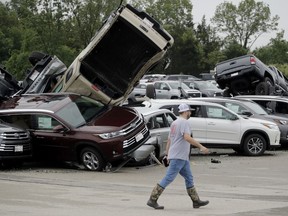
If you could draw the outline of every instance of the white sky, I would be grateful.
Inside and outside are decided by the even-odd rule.
[[[225,2],[225,0],[191,0],[193,7],[192,13],[193,15],[193,19],[194,23],[200,23],[203,16],[204,14],[208,23],[210,23],[210,20],[214,15],[216,8],[216,6],[224,2]],[[288,40],[288,22],[287,24],[288,16],[288,1],[286,0],[255,0],[256,2],[260,1],[265,3],[269,5],[270,11],[272,16],[278,15],[280,18],[278,22],[279,23],[278,28],[280,32],[281,29],[285,30],[285,32],[284,36],[285,40]],[[275,38],[276,36],[276,30],[275,32],[262,34],[256,41],[253,45],[252,49],[255,49],[257,47],[264,46],[268,44],[271,38]],[[241,0],[226,0],[226,1],[231,2],[235,5],[239,6],[238,5]]]

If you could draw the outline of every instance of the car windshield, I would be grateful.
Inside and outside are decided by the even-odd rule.
[[[170,85],[172,89],[178,89],[181,85],[182,89],[190,90],[188,89],[190,89],[185,83],[177,82],[169,82],[169,86]]]
[[[247,101],[242,101],[243,105],[244,104],[256,113],[260,115],[267,115],[268,113],[258,104],[253,102]]]
[[[197,85],[199,89],[199,90],[212,89],[218,89],[217,86],[212,83],[208,81],[194,81]]]
[[[86,124],[88,122],[93,118],[98,115],[103,111],[105,105],[97,101],[90,98],[85,97],[81,96],[83,97],[77,97],[76,99],[72,99],[71,102],[56,112],[57,115],[68,123],[72,126],[76,128]]]

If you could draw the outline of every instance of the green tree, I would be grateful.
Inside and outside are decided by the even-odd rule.
[[[203,51],[203,57],[201,61],[203,63],[200,65],[203,72],[209,72],[214,69],[216,63],[225,58],[221,52],[220,53],[220,49],[222,45],[222,43],[214,28],[209,25],[207,25],[205,16],[203,16],[201,23],[196,26],[195,32],[197,41],[199,42],[202,47]]]
[[[254,0],[244,0],[239,3],[238,7],[231,2],[224,2],[217,6],[214,16],[212,19],[212,23],[215,24],[218,31],[227,35],[225,39],[231,41],[235,41],[239,44],[245,49],[249,49],[258,38],[264,33],[271,31],[277,30],[279,16],[276,15],[272,18],[269,5],[262,2],[257,2]]]
[[[284,31],[281,31],[281,32],[277,34],[275,38],[270,39],[270,41],[268,45],[257,49],[254,52],[257,57],[267,64],[288,64],[288,41],[284,39]]]

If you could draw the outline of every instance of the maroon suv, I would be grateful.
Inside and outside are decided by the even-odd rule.
[[[127,158],[149,138],[149,132],[146,126],[142,115],[138,114],[136,110],[130,108],[117,106],[107,106],[96,100],[76,94],[67,93],[57,94],[25,95],[21,97],[16,97],[1,104],[0,119],[5,122],[16,125],[21,128],[29,130],[32,138],[33,152],[35,159],[54,161],[67,161],[76,162],[84,165],[86,169],[100,171],[108,164],[117,161],[122,161]]]

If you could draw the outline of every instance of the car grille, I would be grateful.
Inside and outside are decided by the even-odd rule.
[[[123,142],[124,154],[129,152],[135,148],[141,141],[142,143],[143,138],[147,137],[148,133],[148,129],[146,125],[145,126],[141,131],[141,132],[135,136],[131,137],[130,139],[126,140]],[[137,142],[136,139],[137,135],[141,134],[140,133],[144,136],[143,137],[142,139]]]
[[[1,140],[0,147],[0,152],[15,152],[15,146],[23,146],[23,151],[29,151],[31,150],[31,146],[29,133],[25,132],[5,132],[0,135],[0,142]]]
[[[143,116],[138,115],[136,120],[135,120],[131,123],[130,124],[130,125],[122,130],[125,134],[128,134],[137,128],[142,124],[143,124],[143,120],[144,121],[142,117]]]
[[[188,93],[189,97],[201,97],[201,93],[199,92],[196,92],[192,93]]]

